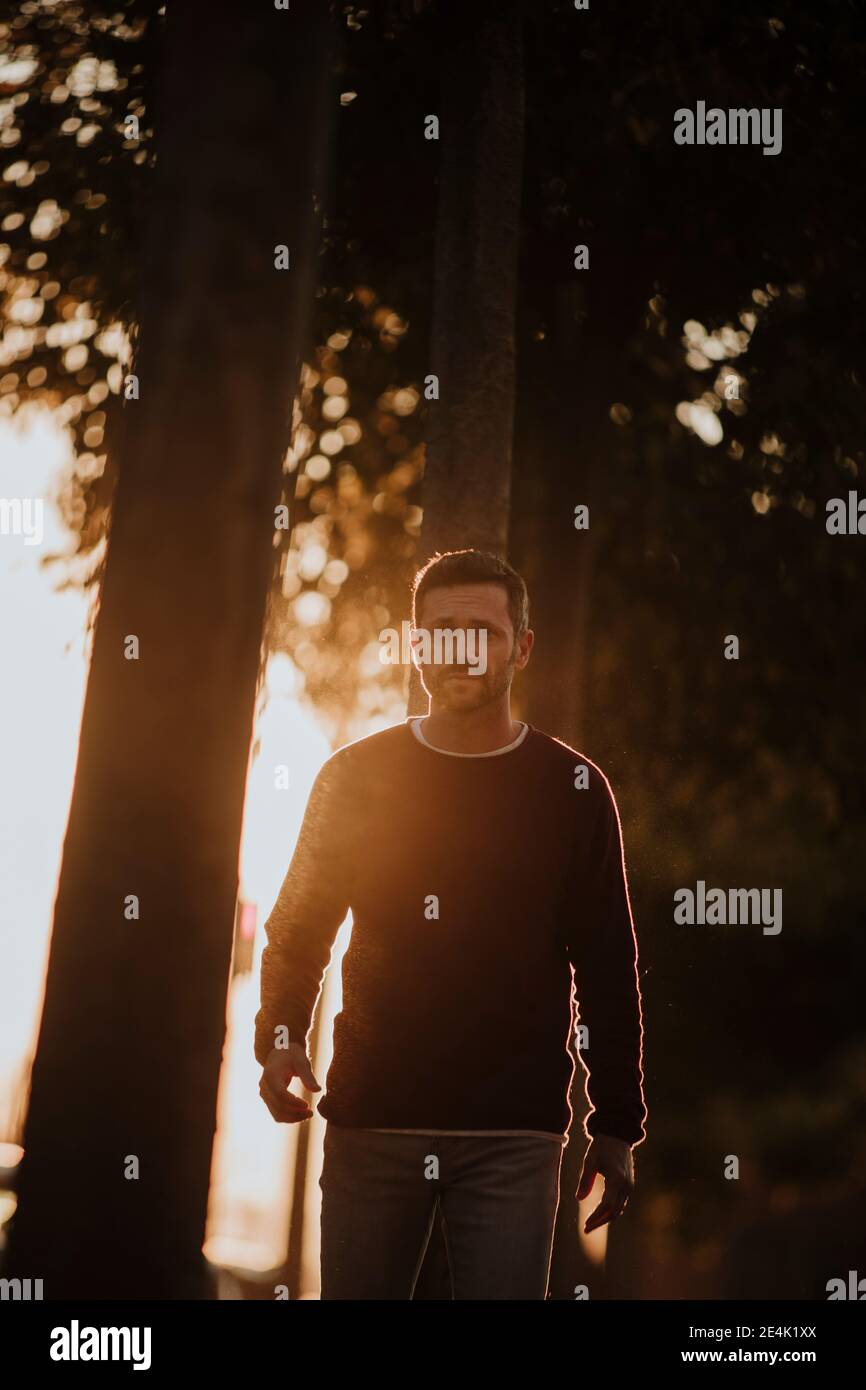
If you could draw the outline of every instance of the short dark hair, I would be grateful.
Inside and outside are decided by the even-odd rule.
[[[417,626],[416,615],[425,594],[434,588],[463,583],[498,583],[506,589],[509,611],[516,641],[529,627],[529,601],[525,582],[515,569],[504,560],[490,552],[468,548],[460,550],[436,553],[416,573],[412,588],[412,612],[413,626]]]

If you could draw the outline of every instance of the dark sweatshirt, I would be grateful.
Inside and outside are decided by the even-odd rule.
[[[275,1044],[275,1028],[287,1026],[290,1042],[305,1043],[334,940],[349,908],[354,922],[342,969],[343,1002],[334,1027],[334,1054],[317,1111],[336,1125],[422,1129],[567,1131],[573,1119],[568,1094],[575,1067],[567,1045],[573,1022],[572,980],[587,1038],[579,1054],[587,1074],[587,1135],[606,1134],[637,1144],[645,1137],[642,1062],[642,1020],[635,936],[630,909],[617,808],[607,778],[587,757],[531,726],[520,744],[492,757],[451,757],[418,741],[408,721],[344,746],[326,761],[315,780],[292,861],[266,927],[254,1053],[262,1065]],[[588,787],[576,786],[579,767],[587,768]]]

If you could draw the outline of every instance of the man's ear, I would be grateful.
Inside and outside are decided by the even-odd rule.
[[[411,663],[420,674],[423,664],[418,657],[418,634],[420,634],[420,629],[413,624],[410,628],[410,655]]]
[[[528,629],[518,641],[518,650],[515,662],[516,669],[523,669],[527,664],[534,645],[534,630]]]

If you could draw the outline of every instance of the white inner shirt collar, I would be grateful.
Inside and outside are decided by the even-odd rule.
[[[426,716],[418,716],[409,719],[411,730],[420,743],[435,752],[449,756],[469,758],[484,758],[501,755],[514,749],[520,745],[528,733],[528,724],[523,722],[521,730],[517,737],[510,743],[500,748],[481,753],[462,753],[436,747],[425,738],[420,727]]]

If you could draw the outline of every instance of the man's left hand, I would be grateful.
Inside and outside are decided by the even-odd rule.
[[[597,1175],[601,1174],[605,1180],[602,1201],[588,1218],[584,1227],[584,1234],[588,1234],[599,1227],[612,1221],[621,1215],[635,1186],[634,1166],[631,1145],[625,1141],[612,1136],[596,1135],[586,1152],[576,1194],[579,1201],[590,1195]]]

